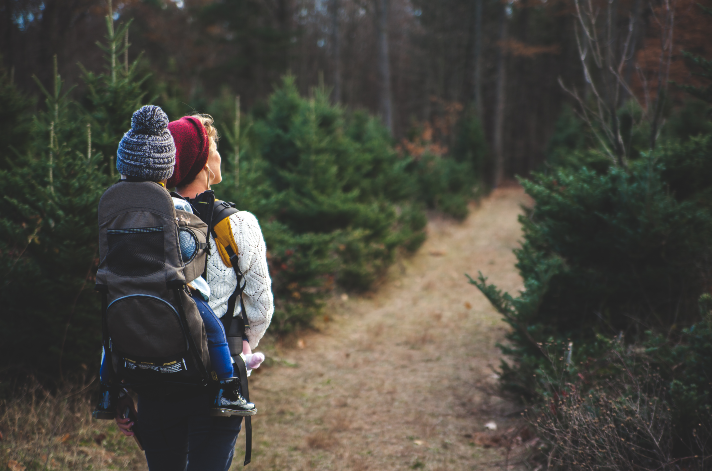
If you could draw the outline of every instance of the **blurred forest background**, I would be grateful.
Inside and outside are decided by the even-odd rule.
[[[33,377],[50,388],[96,372],[100,340],[99,307],[92,288],[97,261],[96,205],[101,194],[115,179],[115,151],[135,109],[148,102],[162,106],[172,120],[197,111],[214,115],[220,133],[224,180],[217,195],[258,216],[265,236],[276,304],[271,332],[284,333],[309,324],[330,295],[371,290],[394,261],[415,251],[425,240],[428,211],[463,220],[470,201],[518,177],[536,204],[521,217],[523,243],[516,253],[525,291],[512,295],[500,291],[481,274],[471,279],[510,324],[499,373],[501,392],[526,407],[529,421],[544,444],[534,460],[561,469],[693,469],[708,469],[712,447],[712,253],[708,247],[712,236],[712,61],[712,0],[675,0],[169,0],[2,0],[0,7],[0,188],[0,402],[21,384],[3,380]]]
[[[322,83],[331,88],[332,101],[381,115],[396,139],[432,141],[445,151],[454,145],[453,125],[471,108],[482,123],[489,146],[503,161],[503,171],[506,176],[526,175],[544,161],[548,142],[567,96],[557,81],[582,88],[586,81],[581,69],[575,34],[574,5],[572,1],[404,0],[114,0],[113,15],[118,25],[134,19],[129,32],[129,62],[143,52],[141,70],[152,74],[144,88],[158,96],[171,117],[196,111],[206,112],[214,101],[231,103],[237,93],[246,111],[263,105],[282,75],[291,73],[301,94]],[[52,57],[57,54],[59,73],[69,86],[84,87],[78,62],[94,72],[102,71],[102,51],[93,45],[105,35],[106,0],[3,0],[0,10],[2,64],[21,90],[35,96],[38,91],[33,74],[47,87],[52,78]],[[655,19],[649,4],[640,0],[615,0],[620,36],[625,36],[631,14],[634,29],[624,74],[635,93],[643,94],[641,78],[655,74],[661,45]],[[710,46],[703,39],[711,23],[690,0],[677,1],[672,81],[688,82],[692,73],[679,56],[682,49],[704,55]]]

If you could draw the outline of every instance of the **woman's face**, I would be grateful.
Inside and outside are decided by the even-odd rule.
[[[220,183],[222,181],[221,168],[221,157],[215,145],[212,145],[209,153],[206,165],[210,169],[209,176],[209,184],[211,185]]]

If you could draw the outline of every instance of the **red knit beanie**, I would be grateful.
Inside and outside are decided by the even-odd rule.
[[[210,144],[207,132],[200,120],[191,116],[187,116],[169,123],[168,128],[175,142],[176,154],[176,161],[173,174],[167,182],[166,186],[169,188],[178,186],[184,182],[188,183],[192,181],[201,170],[205,167],[208,157]]]

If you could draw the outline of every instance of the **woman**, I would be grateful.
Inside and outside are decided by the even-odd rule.
[[[158,399],[139,397],[136,430],[140,435],[150,470],[196,470],[207,471],[229,469],[242,417],[212,417],[209,412],[212,398],[210,392],[199,396]],[[273,301],[266,257],[266,246],[257,220],[250,212],[240,211],[228,217],[239,255],[239,267],[243,273],[245,286],[243,293],[247,321],[246,337],[243,341],[243,354],[250,355],[261,339],[270,323],[273,311]],[[217,132],[209,116],[197,115],[182,118],[167,125],[176,146],[176,162],[173,173],[166,186],[174,187],[181,196],[192,199],[221,182],[221,157],[217,150]],[[218,317],[225,316],[228,306],[228,300],[237,286],[237,279],[233,269],[224,265],[217,249],[215,240],[210,236],[210,253],[207,264],[207,282],[210,288],[209,305]],[[116,418],[117,423],[123,435],[132,436],[134,423],[131,419]],[[238,302],[235,314],[241,313]]]

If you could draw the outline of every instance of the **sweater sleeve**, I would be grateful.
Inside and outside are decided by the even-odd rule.
[[[255,349],[270,324],[274,309],[273,297],[266,256],[266,245],[258,221],[254,215],[245,211],[241,211],[230,216],[230,222],[234,238],[239,251],[239,265],[244,276],[245,288],[243,296],[246,312],[246,316],[249,326],[245,331],[251,348]]]

